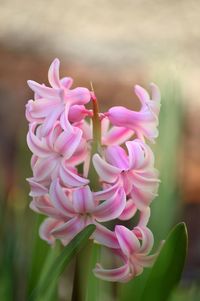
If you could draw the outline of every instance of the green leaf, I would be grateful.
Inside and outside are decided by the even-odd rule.
[[[49,268],[53,263],[60,253],[60,244],[57,243],[53,248],[50,248],[48,252],[44,263],[41,270],[40,276],[38,277],[39,279],[38,283],[45,281],[45,278],[48,277],[49,269]],[[37,300],[40,301],[53,301],[58,299],[54,296],[57,295],[58,285],[58,279],[56,279],[49,287],[47,293],[44,293],[46,294]]]
[[[29,267],[28,280],[27,295],[31,295],[30,294],[36,286],[38,282],[38,280],[43,270],[44,263],[46,262],[46,258],[49,251],[49,247],[47,243],[39,237],[38,232],[39,232],[39,228],[41,224],[44,220],[44,216],[38,215],[35,220],[35,222],[33,230],[33,235],[34,239],[31,246],[32,250],[32,251],[30,255],[31,259]]]
[[[42,277],[40,283],[39,281],[38,285],[31,295],[29,299],[29,301],[35,301],[45,295],[45,294],[48,290],[57,280],[74,255],[76,255],[80,250],[87,242],[89,238],[94,231],[95,230],[95,226],[93,225],[89,225],[74,238],[63,250],[61,254],[57,257],[53,263],[45,273],[45,277]]]
[[[98,301],[100,292],[99,292],[101,280],[94,276],[93,271],[92,271],[96,263],[97,262],[99,261],[100,253],[100,245],[96,244],[94,244],[92,245],[91,254],[91,258],[89,266],[88,276],[87,287],[86,301]]]
[[[161,250],[161,251],[151,271],[146,283],[141,299],[141,301],[147,301],[151,300],[156,301],[166,301],[169,297],[172,291],[176,286],[180,280],[183,269],[187,251],[187,231],[186,227],[184,223],[179,223],[181,224],[176,225],[169,235]]]
[[[179,186],[177,182],[178,177],[177,170],[177,155],[182,138],[183,114],[182,96],[180,82],[173,73],[168,77],[158,77],[158,86],[161,88],[162,102],[159,118],[159,136],[153,148],[155,151],[155,163],[159,171],[161,182],[159,188],[158,197],[152,202],[151,209],[151,218],[148,225],[154,234],[156,243],[165,237],[166,237],[180,212],[181,208],[181,198],[179,195]]]
[[[145,269],[143,273],[140,275],[136,277],[127,283],[122,283],[124,284],[118,283],[118,287],[119,301],[126,301],[131,300],[136,301],[140,301],[141,296],[144,290],[144,288],[150,272],[150,269]]]

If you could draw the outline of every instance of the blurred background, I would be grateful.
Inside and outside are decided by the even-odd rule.
[[[200,278],[200,126],[199,118],[200,112],[200,2],[196,0],[123,0],[104,0],[100,1],[94,0],[37,0],[33,1],[17,0],[0,0],[0,163],[0,220],[0,300],[26,300],[27,293],[35,284],[49,247],[37,237],[38,225],[42,221],[29,208],[28,186],[24,178],[32,176],[29,164],[31,155],[26,145],[27,124],[24,115],[24,105],[33,96],[26,83],[27,79],[47,83],[47,71],[52,60],[57,56],[61,61],[61,75],[74,77],[74,86],[85,86],[89,88],[91,80],[103,111],[113,105],[123,105],[137,110],[139,104],[133,92],[133,87],[136,83],[142,85],[147,89],[150,82],[156,82],[161,89],[162,101],[160,120],[160,135],[154,148],[156,155],[156,164],[161,174],[159,197],[153,202],[151,227],[155,234],[156,242],[166,238],[167,232],[179,221],[186,221],[189,234],[189,252],[181,284],[171,297],[172,301],[199,300],[200,296],[198,285]]]

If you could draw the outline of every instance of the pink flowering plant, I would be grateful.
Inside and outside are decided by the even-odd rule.
[[[36,212],[47,216],[39,228],[39,236],[52,246],[59,240],[66,248],[76,236],[89,225],[95,225],[94,230],[89,239],[95,243],[106,248],[116,259],[117,265],[107,268],[103,262],[97,262],[93,272],[96,277],[110,282],[127,282],[139,275],[143,272],[144,268],[152,266],[159,252],[152,253],[154,242],[154,236],[148,225],[150,217],[150,207],[152,202],[157,195],[159,184],[159,174],[155,166],[154,154],[147,142],[154,142],[158,135],[158,119],[160,108],[160,93],[158,87],[154,84],[150,84],[150,94],[140,86],[136,85],[134,90],[141,104],[140,111],[130,110],[121,106],[116,106],[103,113],[99,111],[98,102],[93,90],[81,87],[71,88],[73,81],[70,77],[60,78],[59,71],[60,63],[56,58],[50,66],[48,74],[49,86],[31,81],[27,82],[34,94],[34,99],[29,100],[26,106],[26,117],[29,123],[27,138],[28,146],[32,153],[31,164],[33,175],[29,180],[31,201],[30,208]],[[133,219],[135,223],[131,228],[127,227]],[[88,103],[92,103],[92,109],[88,109]],[[135,221],[136,213],[139,218]]]

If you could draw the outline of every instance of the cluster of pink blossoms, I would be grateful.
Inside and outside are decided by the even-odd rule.
[[[73,81],[70,77],[60,78],[59,73],[60,62],[56,58],[49,67],[48,78],[51,87],[28,80],[28,84],[34,93],[34,100],[29,100],[26,106],[26,117],[29,123],[27,142],[32,154],[31,165],[34,176],[28,179],[31,189],[30,195],[32,199],[30,206],[33,210],[47,216],[40,228],[40,237],[52,245],[58,238],[65,246],[82,230],[89,224],[94,224],[96,229],[91,238],[96,242],[110,249],[113,254],[120,259],[121,264],[113,269],[105,269],[99,263],[94,270],[96,276],[105,280],[126,282],[142,272],[144,267],[151,266],[157,254],[149,255],[153,246],[153,234],[147,226],[150,215],[150,205],[157,193],[159,182],[158,173],[154,166],[154,156],[150,147],[146,144],[146,140],[153,142],[158,135],[158,116],[160,108],[160,94],[156,85],[151,84],[151,97],[141,86],[135,86],[135,92],[141,103],[140,111],[133,111],[119,106],[113,107],[104,113],[99,113],[97,102],[94,93],[83,87],[71,89]],[[134,217],[137,211],[139,215],[139,220],[133,230],[121,225]],[[85,105],[93,102],[93,110],[87,109]]]

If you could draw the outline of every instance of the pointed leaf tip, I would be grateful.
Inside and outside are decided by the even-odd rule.
[[[180,280],[184,265],[187,252],[187,246],[188,242],[187,229],[185,223],[181,222],[175,226],[169,234],[151,271],[148,278],[140,301],[150,301],[148,300],[160,301],[160,300],[164,301],[168,300],[168,298],[173,289],[177,286]]]

